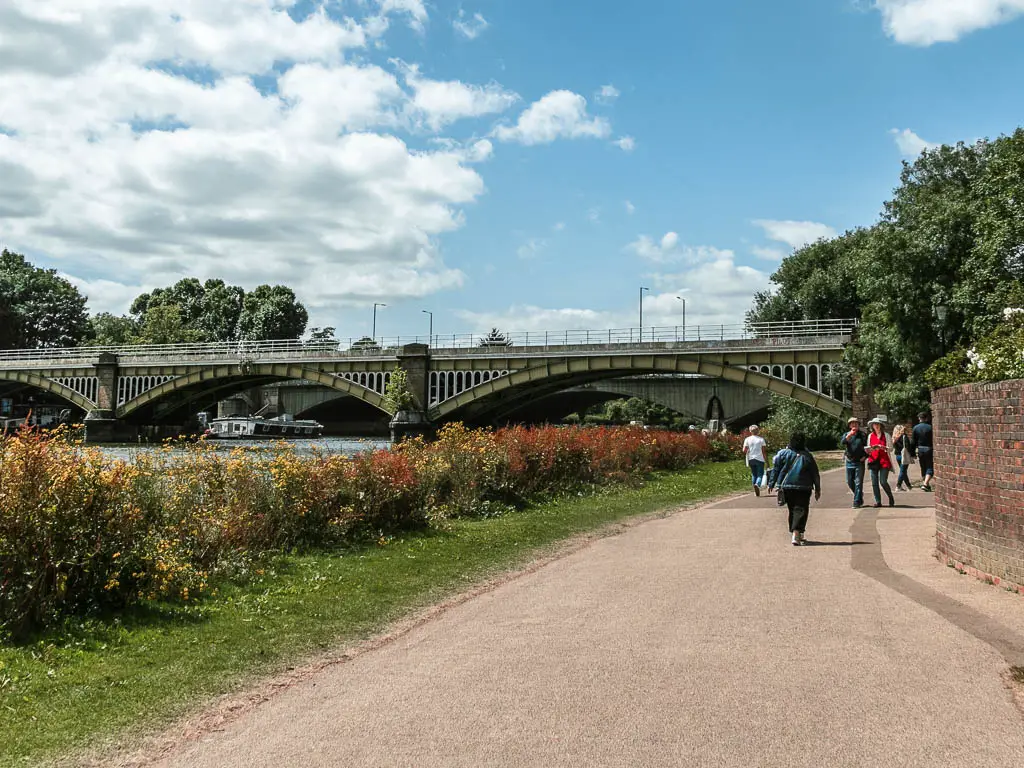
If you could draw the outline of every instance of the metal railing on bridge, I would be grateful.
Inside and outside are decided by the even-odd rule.
[[[503,333],[500,340],[479,333],[435,334],[431,336],[408,336],[321,341],[281,340],[148,345],[102,346],[0,350],[0,367],[20,367],[36,363],[72,364],[91,363],[102,353],[112,353],[123,359],[180,361],[222,359],[283,359],[334,356],[386,356],[396,354],[402,346],[415,343],[426,344],[435,350],[495,350],[508,347],[564,347],[742,341],[771,343],[773,339],[785,343],[813,347],[823,338],[848,337],[857,326],[857,320],[815,320],[807,321],[633,328],[593,330],[532,331]]]

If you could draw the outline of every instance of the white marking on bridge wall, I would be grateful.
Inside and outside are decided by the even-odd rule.
[[[795,365],[791,364],[781,365],[749,365],[749,370],[805,387],[846,405],[851,405],[851,393],[845,380],[838,390],[834,387],[827,384],[827,380],[832,372],[833,366],[829,364],[803,364]]]
[[[435,406],[459,395],[467,390],[496,378],[508,376],[512,371],[506,370],[500,371],[430,371],[429,400],[431,406]]]
[[[97,398],[98,380],[96,376],[90,376],[88,377],[57,377],[52,380],[73,391],[95,404]]]
[[[138,376],[118,376],[117,406],[121,406],[147,392],[178,377],[171,375],[147,376],[136,375]]]

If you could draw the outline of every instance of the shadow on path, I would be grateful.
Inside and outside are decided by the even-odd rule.
[[[941,616],[962,630],[993,647],[1012,666],[1024,666],[1024,638],[1002,624],[963,604],[907,577],[890,569],[884,559],[876,523],[878,519],[878,509],[865,508],[860,511],[849,531],[854,539],[867,541],[873,546],[853,548],[851,555],[851,563],[854,570],[862,573]]]

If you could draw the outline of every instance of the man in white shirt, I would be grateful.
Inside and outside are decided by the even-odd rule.
[[[749,428],[750,435],[744,440],[743,447],[751,473],[754,491],[756,495],[760,496],[760,485],[765,469],[767,447],[766,442],[759,434],[759,428],[756,424]]]

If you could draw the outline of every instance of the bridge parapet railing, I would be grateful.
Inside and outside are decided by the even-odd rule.
[[[202,361],[320,359],[341,357],[394,358],[406,344],[426,344],[436,352],[477,350],[484,355],[506,347],[523,348],[581,347],[674,344],[683,343],[710,346],[727,342],[749,342],[751,346],[812,346],[823,343],[843,343],[851,336],[857,324],[855,320],[820,320],[745,324],[722,324],[691,326],[663,326],[594,330],[533,331],[503,333],[500,341],[475,333],[388,337],[375,340],[361,339],[320,341],[282,340],[151,345],[101,346],[0,350],[0,368],[25,367],[91,365],[104,353],[115,354],[121,361],[141,364]]]

